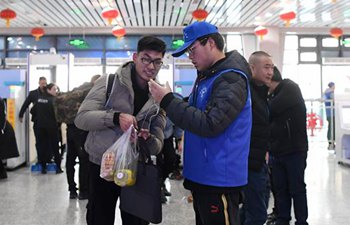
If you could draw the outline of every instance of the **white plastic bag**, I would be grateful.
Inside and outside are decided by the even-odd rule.
[[[137,164],[139,154],[136,148],[137,142],[136,144],[137,138],[136,131],[133,126],[130,126],[128,130],[103,154],[101,164],[100,177],[101,177],[108,181],[114,181],[117,185],[122,186],[130,186],[134,184],[136,180]]]

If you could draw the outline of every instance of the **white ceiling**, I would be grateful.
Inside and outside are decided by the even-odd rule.
[[[292,30],[298,28],[311,30],[317,28],[328,28],[336,26],[350,30],[350,0],[283,0],[279,1],[271,0],[245,0],[241,1],[233,0],[0,0],[0,10],[9,8],[17,12],[17,17],[11,21],[10,29],[5,27],[5,20],[0,21],[0,34],[29,33],[30,28],[40,26],[45,28],[46,33],[65,33],[83,30],[87,33],[108,33],[114,25],[118,24],[126,27],[127,33],[141,33],[145,30],[154,30],[159,33],[181,32],[182,26],[193,22],[191,13],[198,8],[202,8],[208,11],[209,15],[206,21],[216,24],[220,28],[226,31],[236,31],[253,30],[258,24],[270,27],[279,27]],[[101,16],[101,11],[107,6],[118,9],[120,15],[110,26]],[[280,13],[287,9],[294,10],[298,16],[292,22],[289,28],[284,28],[284,23],[279,17]]]

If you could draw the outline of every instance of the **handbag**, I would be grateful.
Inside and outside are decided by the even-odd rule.
[[[161,189],[160,184],[160,172],[158,167],[152,163],[150,156],[148,155],[147,157],[143,157],[143,160],[138,162],[137,168],[136,183],[132,186],[126,186],[121,188],[120,203],[120,209],[130,214],[149,222],[156,224],[161,223],[162,219]]]

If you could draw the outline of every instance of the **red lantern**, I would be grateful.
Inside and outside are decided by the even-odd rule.
[[[115,19],[119,14],[119,13],[116,9],[109,7],[108,7],[104,9],[103,8],[102,15],[103,18],[108,20],[108,24],[111,25],[113,19]]]
[[[294,19],[295,19],[296,15],[296,13],[292,11],[287,12],[282,14],[280,14],[280,18],[284,21],[285,21],[285,25],[287,28],[290,24],[290,21]]]
[[[43,29],[38,27],[34,28],[31,30],[32,37],[33,36],[34,36],[36,41],[39,41],[40,40],[40,36],[41,38],[45,33]]]
[[[125,37],[126,32],[125,28],[118,25],[116,26],[112,29],[112,34],[118,38],[116,39],[119,39],[123,37],[124,35]]]
[[[255,35],[259,36],[261,41],[262,39],[263,41],[263,36],[264,36],[268,33],[268,29],[262,26],[259,26],[255,28],[254,31]]]
[[[330,31],[331,36],[332,36],[337,39],[341,36],[343,35],[343,30],[340,28],[332,28]]]
[[[200,21],[202,21],[206,19],[208,15],[208,12],[206,10],[202,9],[198,9],[192,12],[192,16],[195,20]]]
[[[6,8],[8,9],[3,10],[0,12],[0,16],[1,18],[6,20],[6,27],[9,27],[10,25],[10,20],[15,18],[16,16],[15,10],[14,12],[13,10]]]

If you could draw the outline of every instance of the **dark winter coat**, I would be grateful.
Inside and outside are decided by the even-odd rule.
[[[0,97],[0,160],[5,159],[16,157],[20,156],[19,155],[18,149],[17,145],[14,131],[11,125],[6,119],[6,109],[5,102]]]
[[[288,79],[284,79],[278,85],[270,97],[269,106],[270,104],[271,132],[271,154],[274,156],[278,156],[296,152],[304,152],[308,150],[308,142],[306,128],[306,106],[302,94],[298,85],[294,82]]]
[[[266,152],[270,149],[269,143],[270,139],[269,120],[269,112],[267,100],[268,88],[266,85],[259,86],[252,80],[250,84],[251,89],[252,103],[252,118],[253,122],[252,124],[251,139],[249,157],[248,164],[249,170],[260,171],[265,161]]]
[[[26,110],[32,102],[33,104],[33,106],[30,112],[32,115],[32,121],[35,122],[36,120],[36,115],[37,117],[36,111],[37,113],[35,105],[36,104],[39,97],[39,96],[43,95],[43,92],[39,88],[31,91],[30,91],[28,96],[25,100],[20,110],[19,114],[19,118],[23,118],[24,114]]]

